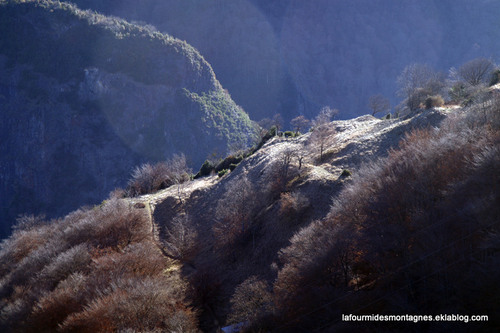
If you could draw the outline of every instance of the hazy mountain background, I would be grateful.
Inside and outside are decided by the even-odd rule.
[[[299,114],[314,116],[319,108],[326,105],[340,109],[339,117],[345,119],[368,113],[368,98],[374,94],[382,94],[388,97],[394,105],[398,103],[396,93],[396,78],[406,65],[414,62],[425,63],[438,70],[444,71],[477,57],[495,58],[500,52],[500,23],[498,19],[500,2],[488,0],[357,0],[353,1],[331,0],[302,1],[298,0],[146,0],[142,1],[122,0],[105,1],[89,0],[74,0],[79,6],[153,25],[158,29],[186,41],[198,49],[212,66],[223,86],[229,90],[235,101],[249,113],[252,119],[258,120],[280,112],[288,120]]]

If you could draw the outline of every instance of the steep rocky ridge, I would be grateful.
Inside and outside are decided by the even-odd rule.
[[[234,103],[217,80],[211,67],[195,49],[186,43],[169,36],[124,21],[81,10],[72,5],[50,1],[0,1],[0,60],[1,160],[0,217],[3,233],[9,230],[9,225],[19,213],[45,213],[51,216],[63,214],[82,205],[98,202],[117,186],[122,186],[133,168],[146,161],[163,160],[175,153],[185,153],[193,166],[198,166],[211,152],[227,153],[231,146],[246,146],[252,141],[255,130],[246,113]]]

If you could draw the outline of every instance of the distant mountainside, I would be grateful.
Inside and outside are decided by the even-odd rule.
[[[288,120],[301,113],[311,118],[324,105],[340,109],[339,117],[346,119],[368,113],[368,98],[375,94],[384,94],[395,104],[396,79],[405,66],[413,62],[425,63],[438,70],[446,71],[476,57],[497,57],[500,52],[500,29],[497,17],[500,10],[500,2],[485,0],[429,0],[413,1],[367,0],[348,1],[338,0],[319,0],[315,1],[287,0],[272,1],[262,0],[146,0],[142,1],[122,0],[107,1],[91,0],[71,0],[85,8],[91,8],[109,14],[154,25],[160,30],[186,41],[198,49],[214,67],[220,81],[231,93],[234,99],[256,120],[279,112]]]
[[[251,144],[256,131],[247,114],[236,105],[217,80],[212,68],[196,50],[185,42],[125,21],[78,9],[72,4],[48,1],[0,1],[0,167],[1,173],[0,202],[0,218],[4,235],[9,229],[9,224],[18,214],[44,212],[51,216],[63,214],[82,205],[98,202],[117,186],[122,186],[133,168],[141,163],[166,159],[175,153],[185,153],[191,165],[198,167],[213,151],[225,156],[231,147],[242,147]]]

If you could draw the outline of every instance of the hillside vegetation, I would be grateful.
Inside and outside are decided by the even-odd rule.
[[[145,27],[134,25],[120,19],[78,9],[73,5],[56,1],[4,1],[0,2],[0,121],[1,155],[0,168],[5,178],[0,188],[0,216],[4,235],[17,215],[26,212],[38,214],[44,212],[52,217],[62,215],[84,204],[98,202],[117,186],[121,186],[134,167],[148,161],[153,162],[166,159],[176,153],[184,152],[192,165],[201,164],[206,156],[217,150],[219,154],[227,154],[232,146],[244,147],[252,142],[256,130],[245,112],[235,104],[217,80],[211,67],[195,49],[187,43]]]
[[[1,326],[3,332],[52,332],[56,331],[75,332],[149,331],[174,331],[191,332],[196,331],[196,313],[185,300],[186,286],[175,269],[167,269],[173,265],[160,251],[153,239],[151,221],[145,213],[131,208],[127,202],[113,199],[98,207],[80,209],[70,214],[63,220],[46,223],[37,218],[27,217],[23,219],[10,239],[3,242],[1,258]]]
[[[498,235],[500,179],[497,171],[500,167],[500,102],[495,93],[486,101],[461,108],[431,108],[400,119],[382,120],[369,116],[329,123],[330,132],[322,158],[313,132],[294,138],[274,137],[225,175],[205,177],[150,194],[127,199],[111,198],[99,206],[81,209],[62,219],[50,221],[28,216],[20,220],[12,236],[3,242],[0,254],[1,272],[1,327],[8,331],[146,331],[212,331],[227,324],[244,322],[247,331],[369,331],[374,323],[342,323],[341,314],[433,314],[448,313],[489,315],[489,322],[376,323],[380,330],[397,332],[412,327],[427,332],[481,330],[500,327],[495,309],[498,299]]]
[[[340,112],[325,105],[311,121],[302,116],[292,120],[293,131],[285,131],[282,117],[264,120],[266,129],[256,128],[220,85],[209,65],[195,49],[150,27],[135,25],[56,1],[0,1],[0,180],[2,222],[25,210],[0,245],[0,332],[218,332],[228,324],[243,332],[499,332],[500,272],[500,70],[491,58],[475,58],[443,75],[428,65],[416,63],[405,66],[396,80],[402,100],[393,114],[386,96],[376,94],[369,104],[373,114],[346,120],[333,120]],[[342,315],[361,315],[484,315],[484,321],[343,321]],[[318,10],[291,0],[290,17],[305,14],[308,23]],[[81,202],[93,202],[113,188],[106,201],[83,207]],[[221,10],[241,8],[220,0],[214,4]],[[357,7],[346,1],[345,14]],[[49,217],[29,212],[47,210]],[[185,2],[195,11],[196,0]],[[322,62],[311,62],[313,78],[316,66]],[[303,69],[292,74],[304,78]],[[195,176],[191,168],[202,165]],[[414,8],[402,2],[404,11]]]

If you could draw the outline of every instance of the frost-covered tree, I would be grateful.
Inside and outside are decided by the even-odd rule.
[[[476,58],[462,65],[458,70],[458,76],[464,81],[472,86],[476,86],[488,82],[494,69],[494,65],[492,61],[488,59],[484,58]]]

